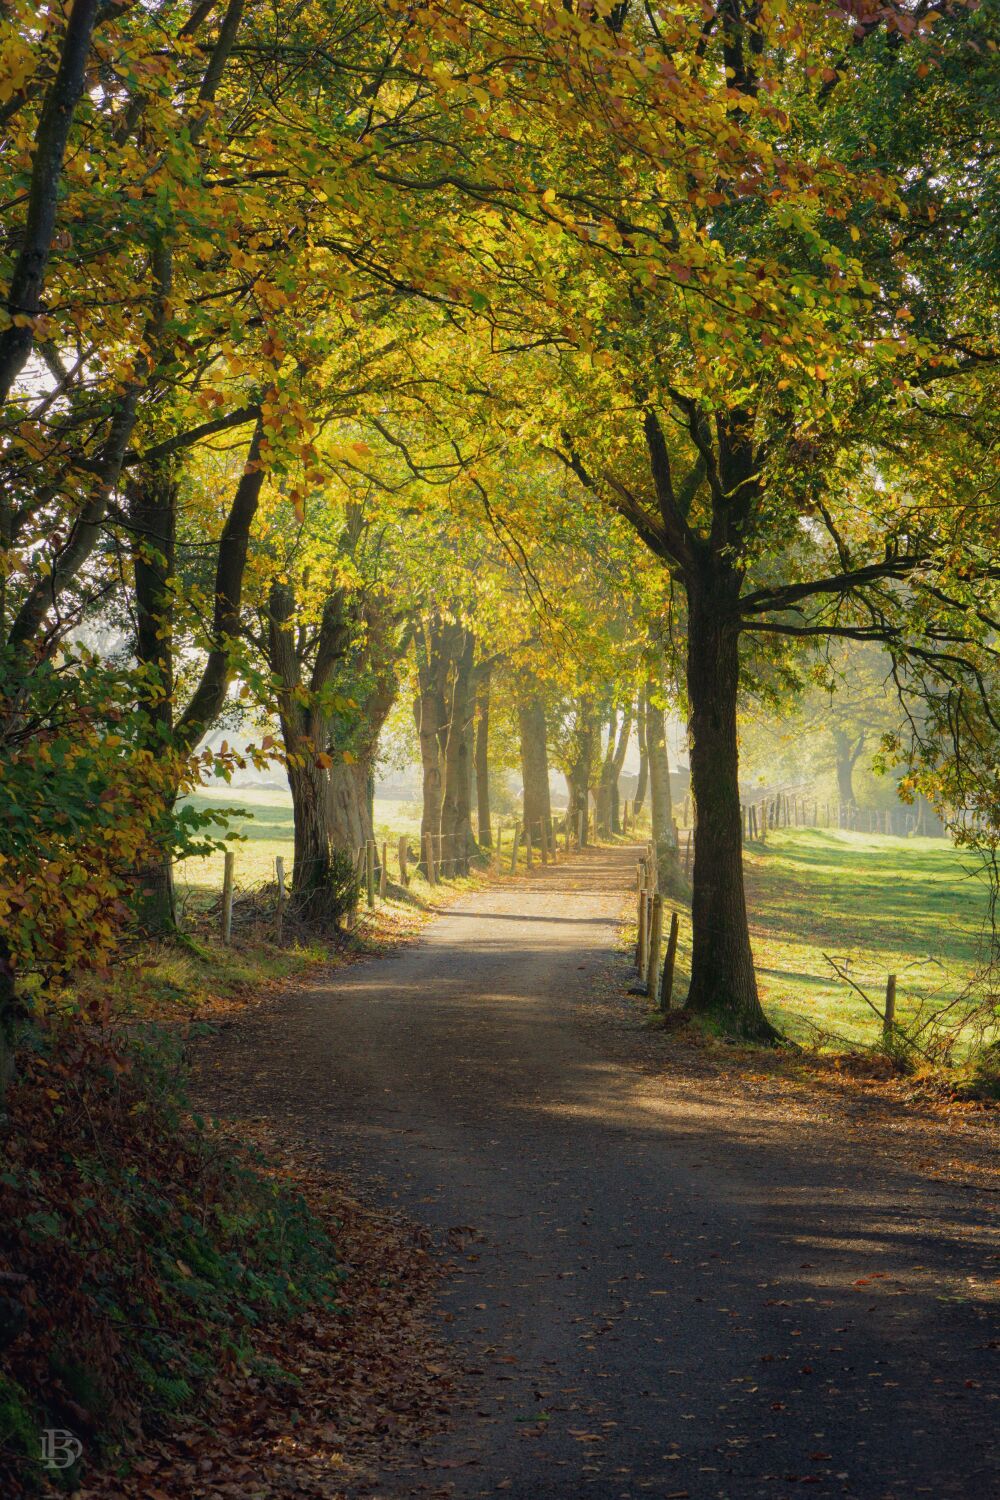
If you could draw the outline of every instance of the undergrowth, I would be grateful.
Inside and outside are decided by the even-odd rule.
[[[138,1443],[202,1404],[210,1377],[254,1365],[254,1331],[293,1318],[309,1307],[333,1307],[341,1274],[329,1234],[297,1195],[271,1181],[262,1164],[225,1143],[186,1104],[177,1046],[161,1036],[138,1043],[109,1028],[64,1020],[33,1031],[6,1099],[5,1148],[0,1197],[0,1494],[30,1494],[46,1478],[74,1484],[75,1470],[54,1475],[41,1467],[41,1432],[46,1427],[67,1429],[82,1443],[82,1464],[126,1463]]]

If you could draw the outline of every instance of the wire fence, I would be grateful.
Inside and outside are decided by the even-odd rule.
[[[316,935],[318,929],[353,930],[382,903],[411,900],[423,891],[466,877],[475,869],[511,874],[557,862],[597,837],[593,816],[582,814],[532,820],[530,826],[519,819],[498,819],[480,840],[475,837],[469,824],[451,833],[396,834],[368,839],[351,849],[333,848],[314,859],[295,862],[282,855],[274,856],[271,874],[261,877],[257,860],[254,879],[240,878],[237,851],[225,851],[221,888],[207,898],[193,890],[178,894],[181,924],[217,932],[225,944],[268,940],[289,941]]]

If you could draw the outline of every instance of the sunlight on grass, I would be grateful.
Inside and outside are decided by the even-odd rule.
[[[901,838],[818,829],[793,829],[769,834],[767,846],[753,845],[745,853],[752,939],[762,998],[770,1015],[786,1034],[798,1040],[816,1040],[816,1028],[852,1044],[873,1042],[879,1033],[878,1019],[824,959],[824,952],[835,958],[880,1006],[888,972],[898,975],[897,1015],[903,1024],[923,1000],[945,1001],[960,994],[976,969],[988,910],[988,888],[975,858],[940,839]]]
[[[236,858],[236,884],[239,889],[255,888],[275,879],[274,857],[283,856],[289,879],[291,875],[294,836],[291,799],[287,789],[263,787],[235,788],[225,786],[205,788],[184,800],[201,808],[218,808],[233,813],[229,828],[241,837],[232,845]],[[223,855],[221,851],[204,858],[192,858],[178,863],[176,874],[179,896],[202,900],[221,892],[223,873]],[[395,869],[395,851],[399,836],[405,833],[415,840],[420,828],[420,806],[375,798],[375,837],[391,844],[391,868]]]

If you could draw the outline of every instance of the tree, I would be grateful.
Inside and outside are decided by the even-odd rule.
[[[469,19],[441,101],[445,122],[464,116],[461,160],[438,150],[399,181],[452,225],[451,259],[464,253],[477,272],[475,306],[504,350],[528,348],[538,380],[523,423],[603,505],[623,516],[671,576],[682,604],[693,796],[698,810],[692,895],[693,953],[688,1007],[747,1037],[772,1038],[757,995],[742,876],[736,723],[743,638],[751,633],[886,640],[909,658],[967,638],[953,621],[925,631],[927,589],[950,590],[959,507],[929,504],[930,475],[893,460],[894,443],[925,444],[938,412],[996,356],[996,332],[975,296],[976,265],[940,223],[970,216],[973,185],[986,171],[981,149],[962,147],[958,172],[927,122],[965,69],[975,102],[960,101],[965,129],[974,115],[986,140],[997,94],[980,63],[964,64],[966,41],[994,23],[956,8],[924,43],[931,21],[891,7],[839,17],[823,4],[795,8],[728,3],[705,17],[656,6],[544,13],[503,5]],[[471,76],[492,78],[488,101],[478,110]],[[499,59],[519,56],[515,89]]]
[[[458,875],[468,874],[470,845],[473,841],[471,818],[472,760],[471,732],[475,713],[475,664],[476,640],[472,630],[466,627],[453,637],[453,665],[449,687],[444,752],[444,789],[440,820],[442,856],[446,871]]]
[[[659,889],[666,891],[678,888],[680,882],[670,783],[670,773],[666,736],[664,675],[662,656],[654,665],[644,686],[645,728],[651,808],[652,839],[657,866]]]
[[[630,697],[621,707],[621,717],[619,721],[617,708],[612,707],[608,729],[608,735],[597,792],[596,807],[597,826],[604,832],[620,832],[618,783],[624,763],[632,727],[633,704]]]
[[[477,839],[481,848],[490,849],[493,844],[491,817],[489,735],[491,685],[493,668],[488,662],[480,666],[476,676],[475,766],[477,818]]]
[[[521,767],[523,787],[523,813],[524,837],[537,847],[551,847],[553,834],[549,784],[548,735],[545,704],[537,682],[529,678],[521,683],[518,697]]]

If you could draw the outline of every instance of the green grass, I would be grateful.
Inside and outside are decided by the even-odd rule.
[[[184,800],[201,808],[217,808],[236,813],[228,826],[242,837],[233,846],[236,858],[236,882],[238,887],[251,888],[274,880],[274,861],[276,856],[283,856],[290,877],[293,851],[293,827],[291,798],[287,790],[274,788],[231,788],[224,785],[202,789]],[[223,853],[219,852],[204,858],[191,858],[179,863],[175,873],[180,899],[201,899],[221,891],[223,872]],[[375,839],[388,841],[394,848],[401,833],[416,837],[420,827],[420,808],[412,804],[375,799]]]
[[[879,1020],[824,959],[824,952],[850,968],[851,977],[881,1006],[888,973],[898,974],[897,1016],[904,1025],[924,1002],[938,1004],[961,994],[977,969],[988,910],[988,888],[975,858],[940,839],[900,838],[817,829],[795,829],[770,833],[766,846],[754,845],[747,850],[746,863],[752,939],[762,998],[769,1015],[785,1034],[797,1040],[815,1040],[817,1029],[856,1046],[877,1040]]]
[[[850,967],[851,977],[881,1006],[887,973],[898,975],[897,1014],[904,1025],[924,1002],[940,1003],[961,994],[977,969],[988,906],[988,889],[974,857],[940,839],[900,838],[818,829],[772,831],[766,845],[754,844],[745,852],[752,939],[762,999],[770,1016],[784,1033],[797,1041],[815,1041],[819,1031],[834,1046],[871,1044],[879,1035],[878,1019],[824,959],[824,952]],[[274,879],[274,856],[283,855],[291,871],[293,834],[290,796],[277,788],[222,789],[196,793],[198,805],[243,809],[231,826],[244,837],[235,845],[237,887],[252,888]],[[222,853],[183,862],[177,873],[182,900],[199,901],[222,890]],[[388,840],[393,850],[400,833],[419,834],[419,806],[376,799],[376,838]],[[677,1000],[684,996],[690,958],[690,924],[683,910],[677,964]],[[192,976],[186,972],[172,976],[177,989],[191,988]]]

